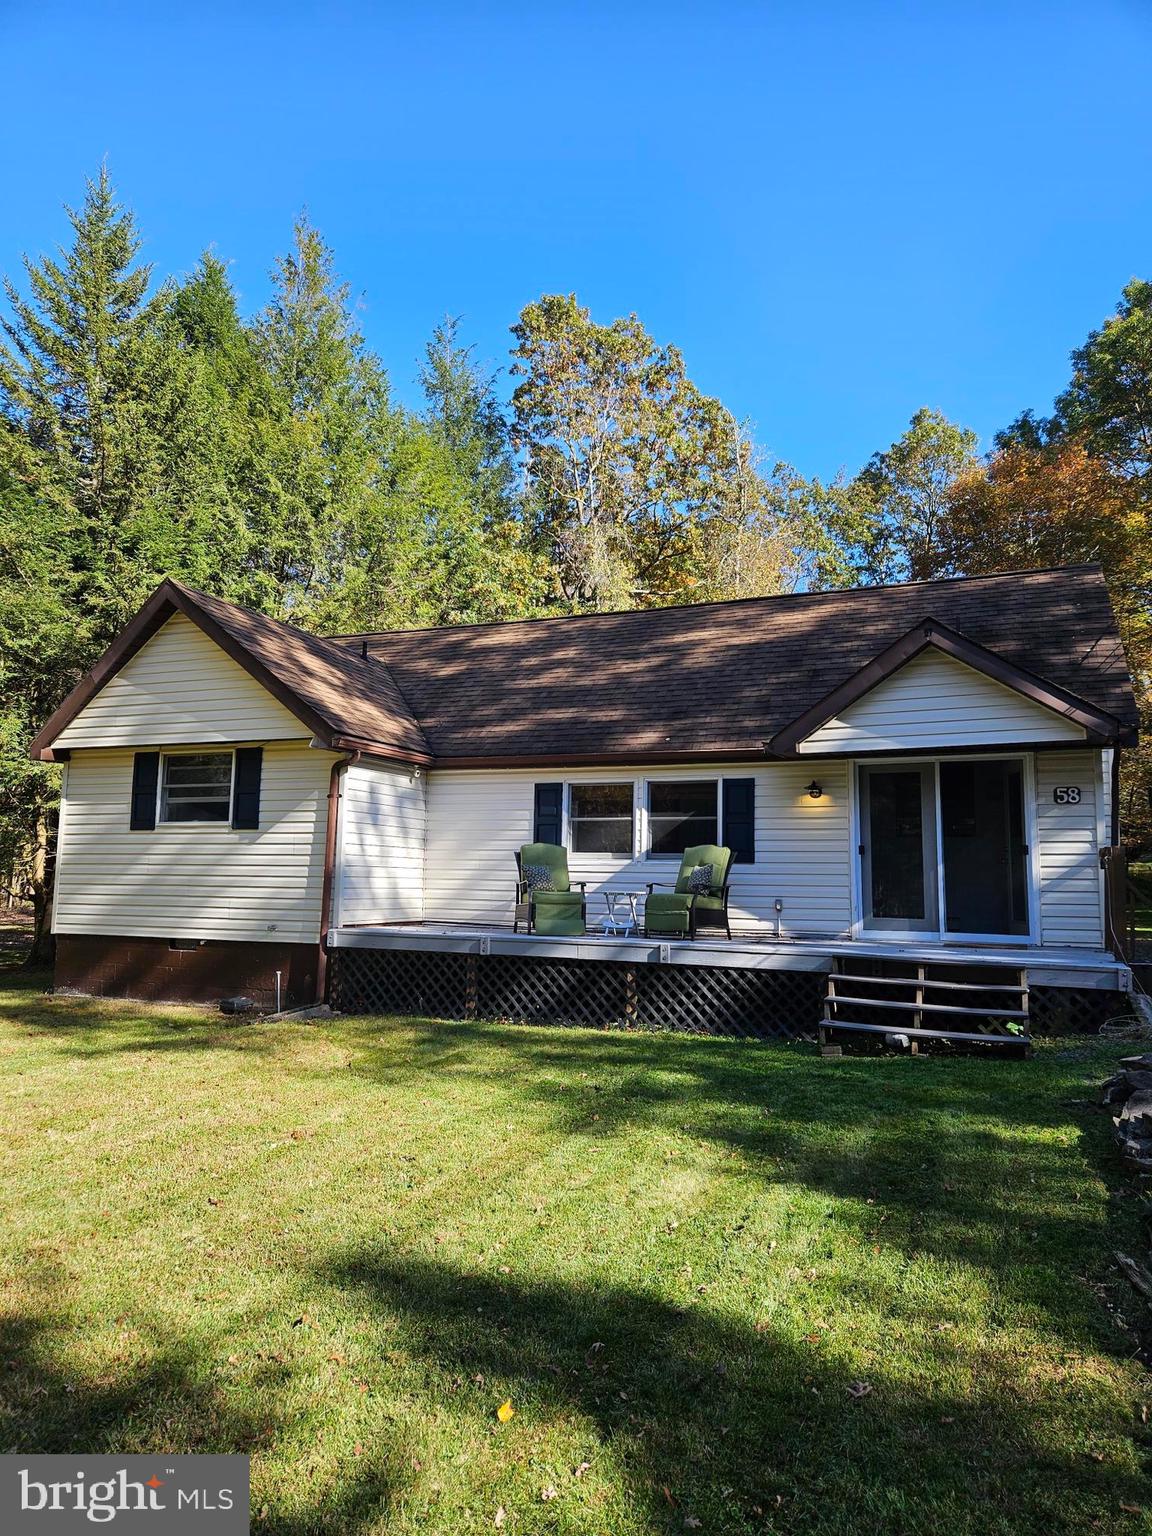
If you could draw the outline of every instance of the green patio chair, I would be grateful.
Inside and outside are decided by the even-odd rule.
[[[645,906],[645,935],[650,936],[679,934],[693,939],[702,928],[722,929],[730,940],[732,936],[728,917],[729,879],[732,857],[731,849],[714,845],[701,845],[685,849],[675,886],[663,892],[656,891],[661,882],[648,882]],[[702,869],[710,869],[710,875],[695,874]]]
[[[535,843],[522,846],[516,854],[517,874],[516,906],[514,916],[514,932],[518,932],[521,920],[526,923],[526,932],[557,936],[582,936],[586,927],[586,882],[570,882],[566,850],[561,846],[544,843]]]

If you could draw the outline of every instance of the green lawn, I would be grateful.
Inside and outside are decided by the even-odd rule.
[[[1109,1263],[1113,1246],[1138,1248],[1139,1216],[1108,1151],[1106,1118],[1080,1106],[1124,1047],[1072,1041],[1042,1046],[1033,1062],[860,1058],[823,1063],[811,1047],[389,1019],[228,1026],[204,1012],[49,999],[10,981],[0,995],[4,1204],[0,1245],[0,1450],[250,1450],[257,1530],[280,1533],[547,1532],[626,1536],[666,1532],[915,1533],[1147,1531],[1150,1385],[1125,1319],[1135,1309]]]

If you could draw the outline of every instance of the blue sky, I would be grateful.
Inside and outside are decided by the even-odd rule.
[[[227,260],[247,309],[264,299],[269,264],[304,206],[335,248],[340,269],[362,299],[362,326],[408,400],[421,346],[438,317],[456,312],[484,358],[502,364],[517,311],[542,291],[575,291],[601,320],[634,310],[658,339],[679,344],[695,382],[751,421],[762,445],[812,475],[853,468],[899,433],[916,407],[927,403],[974,427],[985,441],[1025,405],[1044,409],[1067,376],[1067,352],[1110,312],[1130,276],[1152,277],[1152,22],[1150,0],[1078,3],[770,4],[400,4],[156,5],[0,0],[4,90],[0,271],[65,238],[61,203],[80,199],[83,181],[105,157],[160,273],[188,271],[205,245]]]

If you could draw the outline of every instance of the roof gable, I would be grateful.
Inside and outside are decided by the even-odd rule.
[[[884,712],[875,697],[884,687],[891,698],[894,679],[928,651],[986,679],[989,686],[1014,695],[1022,707],[1009,711],[988,692],[979,706],[1003,717],[1002,727],[991,727],[991,740],[1112,740],[1118,736],[1120,722],[1105,711],[974,642],[934,618],[927,618],[911,629],[776,733],[767,745],[772,753],[781,757],[818,749],[843,750],[851,736],[888,740],[890,747],[898,744],[873,729],[872,714]],[[943,729],[948,720],[954,673],[944,672],[936,680],[945,690],[935,697],[935,716]],[[844,723],[854,713],[858,731],[829,729],[834,721]],[[946,744],[942,739],[920,745]]]
[[[383,661],[351,654],[348,649],[251,610],[198,592],[168,578],[161,584],[91,670],[68,695],[31,744],[32,757],[50,760],[63,730],[176,613],[183,614],[292,714],[320,743],[338,749],[360,750],[413,763],[429,763],[428,744]]]
[[[846,705],[795,744],[799,755],[835,755],[965,748],[1086,743],[1085,727],[930,644],[854,702]]]
[[[59,732],[54,745],[62,750],[78,747],[306,738],[310,733],[305,725],[189,619],[179,612],[171,614],[164,623]]]

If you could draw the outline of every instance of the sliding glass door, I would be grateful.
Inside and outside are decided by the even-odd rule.
[[[997,936],[1029,934],[1029,878],[1023,764],[1019,759],[968,759],[938,762],[862,765],[859,769],[860,858],[863,929],[872,932],[940,932],[952,935]]]
[[[942,762],[939,766],[939,798],[946,923],[947,932],[998,935],[1028,934],[1028,849],[1025,831],[1023,764],[1018,760],[969,760]]]

